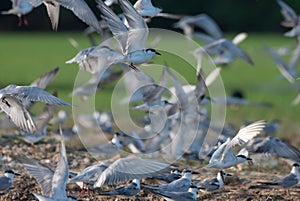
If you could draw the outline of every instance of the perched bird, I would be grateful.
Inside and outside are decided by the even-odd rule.
[[[264,154],[274,156],[291,160],[297,163],[300,163],[300,150],[296,147],[287,142],[275,137],[268,137],[264,138],[255,138],[249,141],[247,145],[238,153],[247,156],[251,154]]]
[[[9,116],[15,125],[26,132],[33,133],[37,131],[36,126],[31,116],[22,102],[25,101],[39,102],[37,101],[43,102],[50,105],[65,105],[70,106],[72,105],[54,96],[40,88],[32,86],[17,86],[12,84],[0,90],[0,100],[1,98],[0,106],[2,110]]]
[[[171,192],[160,190],[156,190],[152,191],[152,192],[161,196],[168,201],[196,201],[197,199],[197,194],[198,188],[196,186],[192,185],[191,185],[188,190],[187,192],[176,192],[178,191]]]
[[[102,29],[101,26],[96,17],[88,5],[84,0],[75,0],[71,1],[67,0],[26,0],[30,3],[35,7],[39,7],[42,3],[46,6],[49,18],[50,18],[52,24],[52,28],[56,31],[58,26],[59,16],[60,6],[62,6],[70,10],[81,20],[90,26],[92,26],[98,33],[102,33]]]
[[[100,176],[94,185],[94,187],[101,187],[105,185],[113,185],[118,183],[121,182],[129,180],[146,178],[148,177],[152,177],[160,172],[165,170],[168,169],[169,165],[168,163],[163,162],[151,159],[145,159],[137,157],[130,157],[126,158],[121,158],[112,163]]]
[[[22,16],[27,14],[33,10],[33,5],[26,0],[11,0],[12,4],[12,8],[10,10],[6,11],[2,11],[1,14],[12,14],[18,16],[19,22],[18,21],[18,26],[22,26],[23,23],[26,25],[28,25],[28,21],[26,17],[23,18],[23,21],[22,20]]]
[[[204,191],[212,191],[220,189],[224,184],[226,176],[230,176],[231,175],[227,173],[221,170],[221,171],[218,172],[217,177],[210,179],[205,179],[196,184],[198,188]]]
[[[5,191],[9,189],[12,185],[14,181],[14,177],[15,175],[17,176],[21,176],[21,174],[17,173],[16,173],[12,170],[5,170],[4,175],[0,177],[0,193],[5,193]]]
[[[122,147],[123,147],[121,142],[119,138],[120,133],[115,133],[114,136],[111,141],[110,141],[106,144],[101,144],[94,147],[86,148],[86,150],[92,154],[94,156],[100,157],[101,159],[105,158],[108,159],[116,155],[121,152]]]
[[[141,187],[153,190],[165,191],[174,192],[186,192],[189,188],[191,184],[191,176],[192,172],[189,170],[184,170],[183,172],[183,176],[180,178],[171,182],[172,183],[165,184],[159,185],[161,186],[156,186],[144,185]]]
[[[213,154],[210,160],[208,165],[204,166],[204,168],[215,167],[217,167],[221,169],[228,168],[243,162],[247,161],[251,162],[251,159],[243,155],[235,155],[233,151],[233,146],[238,145],[242,145],[246,143],[261,132],[263,129],[265,125],[265,121],[257,121],[245,127],[240,129],[239,131],[233,139],[227,138],[226,142],[219,146],[218,148]]]
[[[170,174],[163,176],[158,176],[152,177],[155,179],[164,181],[168,183],[170,183],[181,178],[181,172],[179,170],[175,169],[176,170],[171,170]]]
[[[119,0],[119,3],[127,21],[129,25],[129,29],[121,20],[109,7],[104,4],[102,0],[97,0],[98,6],[103,15],[102,17],[107,23],[109,28],[112,32],[115,38],[121,46],[123,55],[123,58],[119,60],[119,63],[127,63],[133,70],[139,70],[134,64],[142,64],[148,62],[155,54],[159,55],[161,54],[154,49],[150,48],[145,48],[149,32],[148,27],[145,21],[142,17],[134,8],[128,0]]]
[[[286,176],[276,180],[274,180],[270,182],[259,182],[259,183],[267,185],[277,185],[285,188],[289,188],[294,186],[298,184],[299,180],[299,164],[295,163],[292,168],[290,174]]]
[[[109,191],[101,191],[100,194],[103,195],[114,195],[129,196],[133,196],[139,193],[140,191],[140,181],[139,179],[135,179],[129,184]]]

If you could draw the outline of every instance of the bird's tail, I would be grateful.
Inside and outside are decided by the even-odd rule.
[[[157,186],[146,185],[142,184],[141,187],[142,188],[153,190],[159,190],[161,189]]]
[[[259,184],[268,185],[278,185],[278,183],[276,182],[258,182]]]

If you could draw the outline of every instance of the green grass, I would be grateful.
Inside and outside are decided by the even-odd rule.
[[[240,45],[249,54],[255,63],[254,67],[239,59],[224,68],[221,73],[227,94],[229,94],[236,89],[240,89],[244,91],[247,99],[254,101],[262,101],[271,103],[275,106],[272,108],[261,108],[250,106],[243,106],[238,109],[231,108],[227,108],[227,121],[233,123],[238,127],[244,120],[252,120],[267,119],[265,120],[279,119],[282,123],[280,129],[279,136],[286,138],[291,138],[296,137],[299,129],[298,123],[300,118],[300,106],[292,106],[291,102],[296,97],[297,93],[295,89],[291,87],[287,81],[281,78],[275,64],[263,49],[264,44],[270,47],[292,46],[296,43],[294,39],[289,39],[282,36],[282,34],[250,34],[248,38]],[[52,32],[48,33],[0,33],[0,42],[1,46],[0,57],[1,74],[0,75],[0,88],[4,87],[9,84],[14,83],[18,85],[28,85],[37,77],[45,72],[50,70],[57,66],[61,67],[58,76],[47,89],[49,92],[58,91],[60,97],[67,101],[72,101],[69,95],[73,88],[74,81],[78,72],[78,66],[75,64],[69,65],[64,63],[76,54],[77,50],[68,43],[67,37],[73,37],[84,48],[89,46],[88,40],[80,34],[76,33],[59,33]],[[162,63],[166,62],[192,83],[195,82],[194,71],[187,68],[187,64],[183,61],[177,60],[169,54],[165,53],[160,57],[155,59],[154,62]],[[101,92],[97,93],[96,100],[96,108],[103,110],[110,110],[110,95],[114,85],[105,86]],[[300,144],[300,140],[294,143]]]

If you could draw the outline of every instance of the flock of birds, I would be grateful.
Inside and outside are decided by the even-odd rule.
[[[206,76],[201,67],[201,57],[206,53],[210,55],[216,65],[228,64],[238,57],[251,65],[255,65],[248,54],[237,45],[248,36],[244,33],[239,34],[232,40],[226,39],[215,21],[206,14],[187,16],[163,13],[161,9],[153,6],[150,0],[139,0],[133,5],[127,0],[97,0],[97,6],[102,14],[102,21],[98,20],[84,0],[12,0],[12,9],[1,13],[18,15],[20,25],[29,25],[25,15],[42,4],[46,5],[53,29],[57,30],[60,6],[67,8],[90,27],[84,31],[94,43],[92,32],[97,32],[101,37],[103,43],[79,51],[77,55],[65,63],[78,63],[81,70],[89,72],[93,76],[87,83],[75,89],[72,94],[81,96],[83,101],[96,92],[98,88],[119,78],[122,74],[126,74],[125,87],[132,96],[121,100],[121,104],[144,103],[131,109],[146,111],[146,116],[142,123],[144,128],[127,133],[120,131],[114,134],[108,143],[86,148],[89,153],[101,161],[105,161],[89,166],[77,174],[69,171],[65,142],[67,135],[71,138],[80,133],[93,132],[97,135],[97,127],[101,129],[109,139],[114,125],[112,114],[105,112],[95,112],[91,115],[83,114],[78,116],[74,128],[59,128],[61,144],[59,158],[55,171],[36,160],[19,154],[15,158],[39,184],[42,194],[32,193],[39,200],[76,200],[78,199],[67,195],[66,187],[67,183],[77,183],[83,189],[94,190],[101,188],[96,194],[110,196],[114,195],[130,197],[138,194],[141,189],[160,196],[168,200],[197,200],[199,190],[207,192],[214,191],[222,188],[226,178],[231,176],[224,170],[245,162],[252,163],[251,154],[265,154],[279,157],[294,162],[290,174],[273,181],[258,181],[262,185],[278,185],[285,188],[295,186],[299,179],[298,173],[300,158],[300,152],[298,148],[276,137],[255,137],[260,134],[272,134],[278,130],[278,122],[257,121],[243,126],[238,132],[226,125],[224,129],[211,123],[209,112],[205,106],[210,102],[247,105],[252,103],[240,97],[225,97],[218,99],[208,98],[206,92],[208,88],[220,74],[221,68],[217,68]],[[28,86],[19,86],[12,84],[0,90],[0,108],[7,114],[1,117],[1,127],[16,126],[20,131],[22,138],[33,145],[46,137],[49,123],[62,125],[67,118],[66,112],[62,110],[55,116],[56,106],[61,105],[68,107],[77,107],[45,91],[46,87],[55,77],[60,68],[56,68],[41,76]],[[158,84],[137,65],[147,63],[156,55],[161,55],[156,49],[146,47],[149,31],[147,23],[154,17],[165,17],[178,20],[174,27],[181,29],[186,37],[192,39],[199,39],[206,44],[203,48],[195,49],[194,54],[197,60],[197,85],[183,86],[169,67],[164,67]],[[280,57],[277,52],[266,47],[266,51],[274,60],[283,76],[299,91],[300,87],[296,82],[298,74],[296,70],[300,51],[300,32],[299,17],[283,0],[277,0],[284,17],[282,25],[293,28],[285,36],[298,38],[298,43],[290,63],[286,64]],[[208,160],[208,164],[196,171],[188,169],[178,170],[171,162],[181,158],[191,158],[197,160]],[[13,184],[14,176],[23,176],[9,169],[0,178],[0,193],[6,193]],[[192,175],[203,169],[215,168],[220,169],[216,177],[202,180],[192,179]],[[35,102],[46,103],[43,112],[35,117],[29,110]],[[214,147],[204,141],[208,131],[220,134]],[[174,97],[166,98],[168,77],[171,79]],[[120,43],[118,47],[104,41],[112,35]],[[106,191],[104,187],[108,185],[117,185],[128,181],[132,181],[123,186]],[[152,179],[165,183],[155,186],[140,182]],[[117,15],[112,9],[112,4],[118,4],[124,13]],[[234,146],[245,146],[237,153]],[[121,66],[122,72],[118,72],[114,69]],[[206,33],[196,31],[196,27],[200,28]],[[298,103],[300,99],[298,96],[294,102]],[[115,158],[125,153],[123,157]]]

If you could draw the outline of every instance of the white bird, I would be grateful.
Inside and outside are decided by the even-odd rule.
[[[219,27],[216,23],[212,18],[205,14],[198,14],[200,15],[190,16],[185,16],[181,18],[178,22],[173,25],[175,26],[173,27],[182,29],[184,33],[188,38],[192,38],[192,37],[194,33],[194,25],[203,29],[208,33],[215,38],[220,38],[222,37],[222,33]]]
[[[98,163],[100,164],[94,164],[96,165],[89,166],[77,174],[76,176],[69,179],[68,183],[77,183],[82,188],[84,187],[83,184],[88,184],[96,182],[98,178],[102,173],[108,166],[109,165],[102,163]]]
[[[277,0],[277,2],[281,8],[281,14],[283,15],[284,19],[283,23],[282,21],[281,24],[282,26],[291,28],[293,29],[289,31],[284,34],[284,35],[288,37],[292,37],[296,36],[300,34],[299,17],[293,9],[288,5],[284,2],[280,0]]]
[[[29,143],[34,144],[39,141],[43,139],[46,135],[49,121],[53,118],[57,106],[55,105],[46,105],[44,108],[43,112],[40,114],[35,122],[36,128],[37,131],[34,133],[25,133],[25,136],[22,137],[23,140]]]
[[[105,185],[113,185],[124,181],[136,179],[141,179],[149,177],[152,177],[162,171],[168,168],[169,164],[167,163],[151,159],[146,159],[135,157],[129,157],[125,158],[121,158],[117,160],[113,163],[103,172],[94,185],[94,187],[101,187]]]
[[[96,157],[100,157],[100,159],[104,159],[102,158],[108,159],[120,153],[123,146],[119,138],[119,133],[115,133],[111,141],[110,141],[106,144],[101,144],[94,147],[92,147],[86,148],[86,150]]]
[[[118,61],[121,63],[127,63],[133,70],[138,70],[135,64],[142,64],[147,62],[152,59],[155,54],[160,55],[160,53],[155,50],[151,48],[146,49],[146,41],[148,37],[149,31],[146,23],[142,16],[137,12],[128,0],[119,0],[119,3],[127,21],[129,25],[129,29],[121,20],[109,7],[104,4],[102,0],[97,0],[98,6],[103,15],[102,17],[107,23],[109,28],[112,32],[115,38],[121,46],[124,57]]]
[[[192,172],[189,170],[184,170],[183,172],[183,176],[180,178],[171,182],[172,183],[165,184],[159,185],[161,186],[157,186],[143,185],[142,187],[153,190],[165,191],[174,192],[186,192],[189,188],[192,182],[191,180],[191,176]]]
[[[59,16],[60,6],[62,6],[70,10],[81,20],[90,26],[92,26],[98,33],[102,33],[102,29],[101,26],[96,17],[88,5],[84,0],[71,0],[73,1],[67,0],[27,0],[35,7],[39,7],[43,2],[47,9],[48,15],[50,19],[52,24],[52,28],[56,31],[58,26]]]
[[[14,177],[15,175],[17,176],[21,176],[20,174],[16,173],[12,170],[5,170],[4,175],[0,177],[0,193],[5,193],[5,191],[9,189],[12,185],[14,181]]]
[[[268,137],[266,138],[255,138],[249,141],[247,145],[239,152],[239,154],[243,154],[247,156],[250,154],[264,154],[279,157],[288,159],[293,161],[297,163],[300,163],[300,150],[296,147],[287,142],[275,137]]]
[[[227,173],[221,170],[221,171],[218,172],[217,177],[210,179],[205,179],[196,184],[198,187],[200,189],[204,191],[212,191],[220,189],[224,184],[226,176],[230,176],[231,175]]]
[[[66,191],[66,186],[68,179],[69,173],[68,164],[65,146],[61,132],[61,139],[60,156],[55,171],[38,163],[36,160],[24,157],[19,157],[18,159],[26,169],[29,173],[31,175],[35,178],[39,185],[44,195],[36,194],[38,193],[33,193],[38,200],[43,201],[47,201],[62,200],[66,201],[77,200],[67,196]]]
[[[290,172],[290,174],[279,179],[274,180],[270,182],[259,182],[259,183],[267,185],[277,185],[285,188],[289,188],[294,186],[298,184],[299,180],[299,164],[295,163],[292,168]]]
[[[176,180],[181,178],[181,172],[179,170],[175,169],[176,170],[171,170],[170,174],[162,176],[158,176],[152,177],[155,179],[164,181],[168,183],[170,183]]]
[[[246,160],[251,161],[251,159],[243,155],[235,155],[233,151],[233,146],[238,145],[240,146],[246,143],[261,132],[263,129],[265,125],[265,121],[257,121],[245,127],[240,129],[239,131],[233,139],[227,138],[227,141],[222,144],[218,148],[213,154],[209,162],[210,163],[203,168],[213,167],[217,167],[221,169],[228,168],[243,162],[248,161]]]
[[[108,191],[101,191],[100,194],[103,195],[119,195],[129,197],[129,196],[133,196],[139,193],[140,191],[140,180],[138,179],[133,179],[131,183],[127,185],[121,187]]]
[[[33,10],[33,5],[26,0],[11,0],[12,4],[12,8],[10,10],[6,11],[2,11],[1,14],[12,14],[18,16],[19,21],[18,26],[20,26],[24,23],[26,25],[28,25],[28,20],[24,17],[22,22],[22,16],[27,14]]]
[[[155,190],[152,192],[161,196],[168,201],[196,201],[197,199],[197,193],[198,189],[197,187],[192,185],[193,186],[190,186],[187,192],[176,192],[178,191],[172,192],[157,190]]]
[[[36,130],[36,126],[31,116],[23,104],[24,101],[41,102],[52,105],[65,105],[70,106],[72,105],[54,96],[40,88],[32,86],[24,86],[8,85],[8,86],[0,90],[0,100],[1,98],[0,106],[2,110],[8,115],[16,126],[25,131],[33,134]]]
[[[153,5],[151,1],[152,0],[138,0],[134,5],[134,7],[139,14],[143,17],[147,17],[151,18],[156,17],[163,17],[173,19],[178,19],[182,17],[182,16],[166,13],[162,13],[162,9],[154,6]]]

